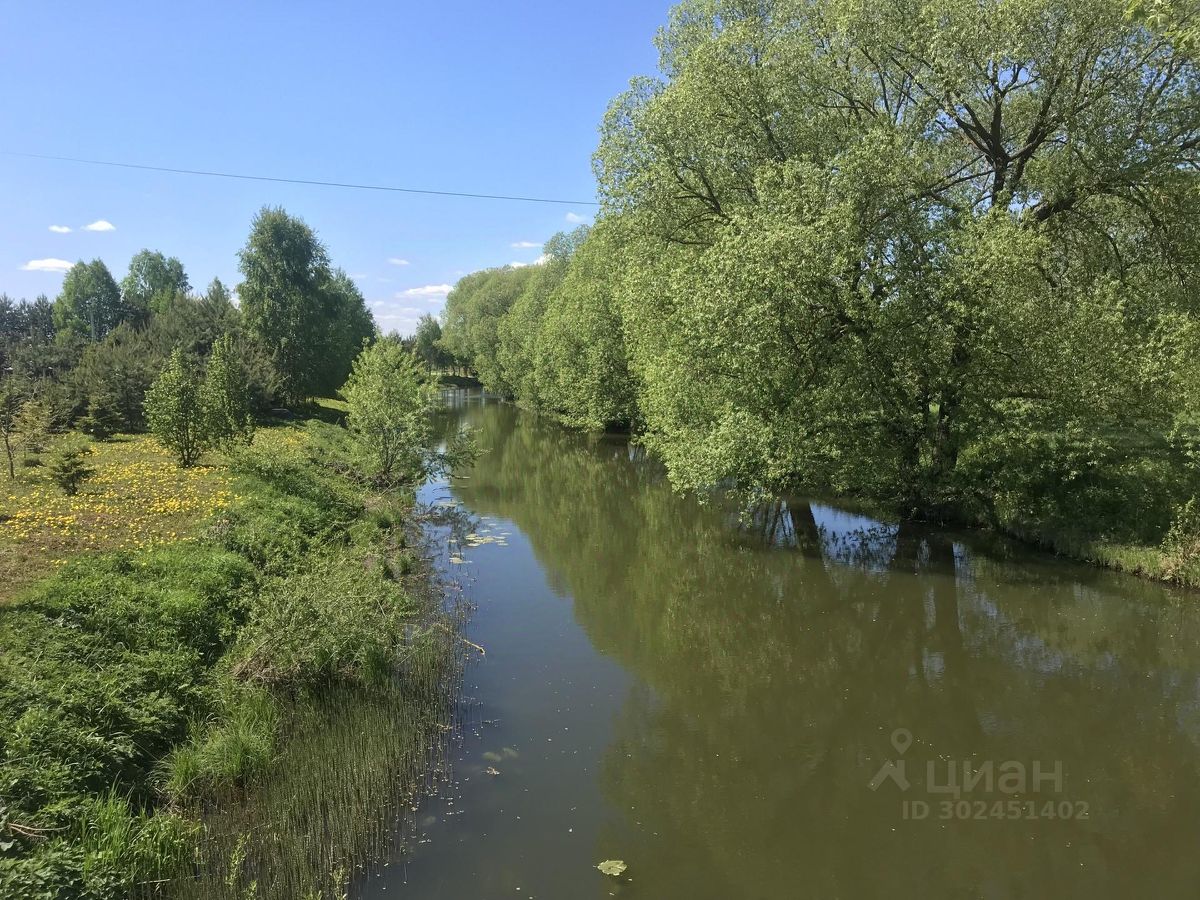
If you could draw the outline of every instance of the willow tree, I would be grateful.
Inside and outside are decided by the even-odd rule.
[[[483,385],[493,392],[511,396],[514,390],[506,377],[506,370],[498,356],[501,341],[499,331],[502,319],[514,305],[535,273],[533,267],[504,267],[479,271],[468,275],[458,281],[447,297],[442,342],[447,351],[457,358],[469,361]]]
[[[544,246],[542,259],[533,266],[520,294],[498,323],[496,360],[503,374],[504,381],[517,401],[526,406],[539,406],[554,398],[544,396],[537,367],[537,348],[542,328],[553,294],[565,277],[576,249],[586,238],[588,228],[582,226],[569,233],[557,233]]]
[[[702,488],[732,478],[749,490],[801,482],[888,496],[927,511],[970,495],[983,504],[1009,447],[1036,434],[1090,440],[1125,427],[1160,432],[1171,420],[1175,378],[1196,296],[1195,167],[1200,160],[1200,119],[1196,66],[1162,34],[1130,21],[1112,0],[880,0],[693,0],[677,7],[659,39],[661,78],[638,80],[610,109],[596,163],[605,211],[631,229],[618,298],[650,443],[665,459],[676,483]]]
[[[541,403],[569,425],[594,430],[612,426],[628,426],[636,420],[635,388],[629,372],[623,327],[614,297],[622,273],[622,247],[619,227],[609,220],[594,227],[570,257],[568,267],[547,302],[537,335],[533,365]]]

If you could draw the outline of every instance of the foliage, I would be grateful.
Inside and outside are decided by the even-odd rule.
[[[249,238],[239,257],[243,280],[239,292],[246,329],[270,357],[279,380],[279,387],[286,401],[295,405],[323,390],[332,391],[343,380],[364,339],[374,334],[374,323],[360,292],[345,273],[331,271],[327,250],[307,224],[277,208],[263,208],[255,218]]]
[[[1077,527],[1099,538],[1158,545],[1176,508],[1200,488],[1200,476],[1176,439],[1184,412],[1194,415],[1200,233],[1192,214],[1200,186],[1200,71],[1183,45],[1194,14],[1183,4],[1159,3],[1149,30],[1107,0],[1076,3],[917,2],[687,0],[659,35],[660,77],[639,79],[610,106],[594,162],[603,204],[599,221],[549,294],[544,276],[495,269],[464,277],[449,297],[443,342],[474,364],[486,386],[584,427],[631,423],[682,490],[734,487],[750,497],[798,488],[866,497],[909,515],[982,521],[1023,534]]]
[[[52,482],[59,487],[67,497],[73,497],[77,494],[82,483],[95,475],[95,469],[87,465],[86,460],[89,454],[87,447],[75,442],[67,442],[51,458],[48,468],[48,473]]]
[[[1195,0],[1131,0],[1128,7],[1130,17],[1166,34],[1180,48],[1193,53],[1200,48],[1200,11],[1196,6]]]
[[[424,380],[413,357],[396,341],[383,339],[360,354],[342,391],[348,403],[348,426],[362,443],[370,457],[372,474],[382,483],[420,479],[428,469],[428,449],[432,436],[431,413],[437,399],[436,389]]]
[[[179,299],[185,299],[191,288],[182,263],[175,257],[166,258],[161,252],[146,249],[135,254],[130,263],[128,274],[121,282],[121,296],[126,307],[141,317],[165,311]]]
[[[1200,581],[1200,504],[1194,496],[1181,506],[1164,539],[1162,548],[1167,562],[1166,575],[1169,579],[1194,584]]]
[[[161,445],[173,453],[181,466],[186,468],[195,464],[211,443],[201,399],[201,382],[195,363],[187,357],[181,349],[177,349],[146,394],[145,404],[148,426]]]
[[[206,439],[216,446],[227,446],[238,443],[247,444],[253,439],[254,422],[251,410],[248,380],[237,356],[232,339],[227,335],[220,338],[214,344],[200,391],[200,399]]]
[[[89,263],[79,262],[67,272],[59,295],[54,304],[53,317],[56,330],[83,336],[94,342],[102,339],[115,327],[130,317],[131,312],[123,302],[119,288],[105,264],[97,258]]]

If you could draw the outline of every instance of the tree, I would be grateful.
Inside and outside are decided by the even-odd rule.
[[[18,417],[26,398],[24,386],[17,378],[0,372],[0,441],[2,441],[6,457],[9,479],[15,480],[15,460],[19,447]]]
[[[98,441],[105,441],[123,428],[129,427],[119,411],[117,401],[110,395],[103,393],[93,393],[88,399],[85,415],[78,421],[78,429]]]
[[[254,420],[250,408],[248,380],[239,360],[232,338],[227,335],[217,340],[209,358],[200,396],[204,419],[206,441],[215,446],[224,446],[237,443],[249,444],[254,435]]]
[[[701,490],[728,481],[753,492],[802,483],[890,498],[908,510],[936,514],[950,503],[985,504],[994,483],[981,484],[983,451],[1035,432],[1104,438],[1120,429],[1161,430],[1170,417],[1170,361],[1183,356],[1183,321],[1195,314],[1195,168],[1200,162],[1200,114],[1196,67],[1164,38],[1125,21],[1120,7],[1105,0],[1011,4],[965,0],[910,2],[696,0],[680,5],[660,39],[662,79],[641,79],[609,111],[596,161],[605,217],[618,217],[627,234],[617,298],[649,444],[663,456],[677,485]]]
[[[536,365],[536,350],[542,326],[553,292],[558,288],[566,274],[575,251],[585,238],[588,228],[580,227],[573,232],[556,234],[545,244],[542,261],[533,267],[517,299],[502,316],[497,326],[495,360],[502,374],[502,380],[516,400],[526,406],[543,405]]]
[[[1188,52],[1194,52],[1200,48],[1200,11],[1193,0],[1131,0],[1128,7],[1130,17],[1168,35],[1177,46]]]
[[[95,470],[84,462],[91,450],[77,443],[72,442],[64,445],[53,456],[48,467],[51,480],[68,496],[76,495],[82,482],[91,477]]]
[[[364,338],[374,334],[374,322],[358,289],[344,273],[331,271],[327,251],[307,224],[278,208],[265,208],[255,217],[247,244],[240,253],[240,265],[244,280],[239,289],[242,313],[247,330],[271,357],[285,401],[298,404],[321,390],[332,391],[345,376]]]
[[[49,444],[51,432],[54,426],[53,411],[51,403],[38,395],[36,388],[21,406],[16,417],[15,428],[20,448],[29,460],[31,454],[36,455],[44,452]]]
[[[89,263],[79,262],[66,273],[60,294],[54,305],[54,324],[57,330],[71,332],[88,338],[93,342],[101,340],[114,328],[129,317],[129,312],[122,300],[120,290],[104,263],[97,259]]]
[[[263,208],[254,219],[249,239],[240,254],[240,267],[244,279],[239,289],[242,312],[249,332],[267,351],[278,374],[284,398],[290,403],[299,403],[312,395],[322,360],[320,354],[326,321],[324,288],[329,278],[329,262],[326,250],[308,225],[279,208]]]
[[[426,313],[419,320],[414,334],[413,353],[423,361],[427,371],[431,372],[445,364],[447,354],[443,349],[441,345],[442,332],[441,325],[433,315]]]
[[[103,415],[105,423],[117,425],[115,430],[136,431],[145,426],[143,403],[148,389],[172,350],[172,345],[156,338],[155,329],[138,329],[126,321],[113,330],[101,341],[88,344],[76,367],[69,376],[77,397],[76,408]]]
[[[145,317],[151,314],[165,312],[177,298],[187,297],[191,288],[182,263],[175,257],[165,257],[161,252],[144,249],[136,254],[131,260],[128,273],[121,283],[121,293],[124,304],[131,313]]]
[[[504,316],[517,300],[534,274],[534,266],[517,268],[507,267],[482,271],[464,277],[456,284],[447,297],[442,341],[447,350],[460,359],[469,360],[484,385],[493,392],[511,396],[513,387],[506,381],[504,368],[497,357],[500,341],[498,330]]]
[[[601,222],[573,254],[568,269],[548,301],[536,344],[534,368],[541,404],[569,425],[593,430],[631,425],[637,419],[635,386],[629,368],[622,321],[615,294],[620,280],[621,241],[616,222]]]
[[[372,341],[376,334],[375,320],[366,305],[365,299],[355,283],[343,270],[336,269],[326,284],[328,325],[324,334],[325,346],[323,354],[324,364],[317,387],[324,395],[332,395],[347,379],[353,362],[366,342]]]
[[[341,392],[348,404],[348,424],[369,455],[374,477],[382,483],[389,484],[402,480],[416,480],[426,473],[430,458],[428,452],[432,434],[431,413],[437,402],[436,389],[422,378],[416,361],[397,340],[385,339],[363,350],[355,361],[351,374]]]
[[[145,398],[145,410],[149,428],[161,445],[175,455],[180,465],[185,468],[194,465],[210,444],[205,414],[201,401],[201,388],[196,363],[177,348],[147,392]]]

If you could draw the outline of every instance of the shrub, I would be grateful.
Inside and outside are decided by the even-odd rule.
[[[163,446],[175,455],[181,466],[190,467],[196,463],[210,443],[200,398],[200,383],[194,363],[186,357],[181,349],[176,349],[158,377],[147,392],[145,398],[145,411],[150,430]]]
[[[95,470],[84,462],[91,450],[77,443],[67,443],[52,458],[48,469],[51,480],[68,496],[76,495],[82,483],[93,475]]]
[[[227,335],[217,340],[214,345],[200,393],[207,439],[216,446],[251,443],[254,432],[254,423],[250,408],[248,380],[240,361],[235,354],[232,339]]]

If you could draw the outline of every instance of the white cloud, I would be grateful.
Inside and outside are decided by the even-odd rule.
[[[388,259],[388,263],[392,265],[399,266],[406,266],[411,265],[409,261],[405,259],[394,257]]]
[[[544,265],[548,260],[548,256],[544,254],[532,262],[525,262],[515,261],[510,263],[509,266],[513,268],[519,268],[526,267],[531,265],[536,266]]]
[[[511,247],[515,249],[533,249],[539,247],[540,245],[534,242],[528,241],[518,241],[511,244]]]
[[[74,264],[66,260],[51,258],[32,260],[21,266],[22,271],[55,272],[64,272],[70,269]]]
[[[85,226],[83,230],[94,232],[110,232],[117,229],[114,225],[106,220],[101,219]]]
[[[64,234],[71,233],[72,229],[70,227],[61,225],[51,225],[48,229],[52,232],[60,234]]]
[[[396,299],[409,298],[443,299],[451,291],[453,286],[449,284],[440,284],[436,285],[429,285],[407,289],[396,294]]]
[[[425,308],[416,306],[396,305],[394,300],[377,300],[370,303],[375,320],[380,329],[386,333],[393,332],[403,335],[413,334],[420,319],[426,313],[436,313],[440,311],[435,308]],[[439,304],[442,298],[438,297],[433,301]]]
[[[566,221],[573,224],[582,224],[588,222],[588,218],[573,212],[568,212],[565,217]]]

